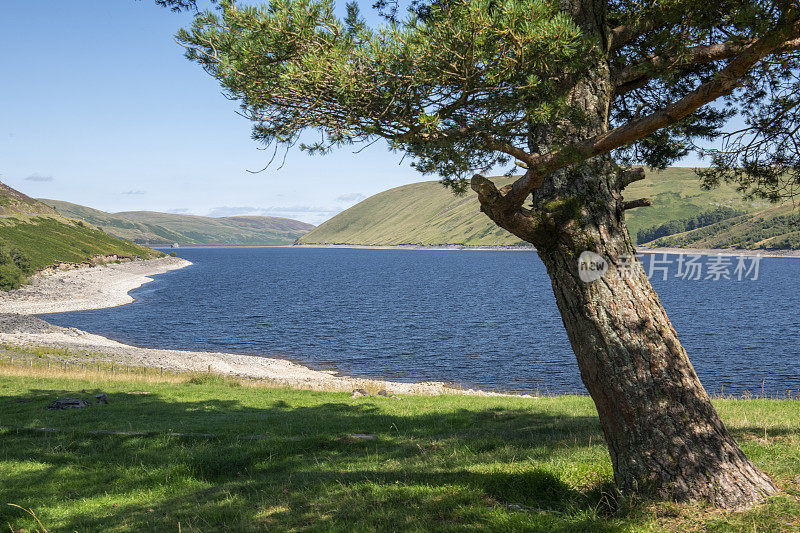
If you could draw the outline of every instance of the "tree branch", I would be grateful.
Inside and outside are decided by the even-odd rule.
[[[530,165],[534,159],[532,155],[519,148],[516,147],[508,143],[500,141],[488,135],[482,135],[483,138],[488,148],[501,152],[516,158],[526,165]]]
[[[547,175],[572,164],[578,159],[584,160],[615,149],[645,137],[658,130],[680,121],[704,105],[733,91],[739,84],[743,76],[760,60],[800,36],[799,10],[794,10],[792,18],[768,33],[758,40],[748,45],[708,82],[702,84],[681,99],[647,116],[586,140],[579,144],[565,147],[543,155],[533,157],[532,161],[528,161],[529,171],[515,182],[501,200],[507,210],[518,209],[532,191],[539,187]]]
[[[728,42],[687,48],[682,53],[668,56],[651,56],[637,64],[623,68],[613,76],[616,88],[615,95],[621,95],[641,87],[657,74],[679,66],[687,66],[703,64],[715,61],[729,59],[741,53],[756,41],[752,40],[747,42]],[[768,55],[800,49],[800,39],[794,39],[771,51]]]
[[[609,42],[610,50],[617,50],[630,43],[640,36],[654,29],[660,25],[661,21],[653,17],[642,20],[637,23],[619,26],[609,31]]]
[[[618,177],[619,179],[619,185],[620,189],[624,189],[631,184],[637,181],[644,180],[645,178],[645,170],[641,167],[625,170],[621,170]]]
[[[653,201],[649,198],[642,198],[637,200],[627,201],[623,202],[622,206],[623,210],[627,210],[642,207],[653,206]]]

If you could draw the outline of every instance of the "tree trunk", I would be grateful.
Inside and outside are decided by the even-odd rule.
[[[760,502],[777,489],[770,479],[750,462],[727,431],[713,407],[640,263],[631,269],[626,268],[626,257],[634,258],[636,254],[621,216],[608,209],[597,209],[580,228],[576,226],[552,245],[541,248],[539,254],[548,270],[560,312],[579,365],[582,379],[595,403],[612,460],[616,485],[625,494],[638,493],[676,501],[707,501],[724,508],[741,508]],[[578,273],[578,257],[588,248],[608,261],[609,270],[597,281],[583,282]]]
[[[522,208],[510,207],[501,199],[510,189],[497,190],[491,182],[477,175],[471,183],[481,202],[481,208],[495,223],[536,246],[550,276],[556,300],[580,369],[582,380],[594,401],[611,456],[616,485],[624,495],[636,494],[674,501],[706,501],[725,508],[742,508],[759,503],[777,490],[773,482],[747,459],[721,422],[695,372],[659,300],[637,258],[624,221],[624,203],[621,193],[624,186],[609,153],[547,176],[529,198],[533,204]],[[544,153],[561,143],[589,138],[608,130],[608,114],[614,91],[609,69],[601,49],[595,49],[593,57],[586,59],[587,72],[577,79],[565,78],[563,86],[569,107],[582,113],[581,119],[532,127],[529,142],[530,153]],[[597,35],[597,43],[606,43],[605,0],[560,0],[563,11],[570,13],[587,35]],[[592,282],[580,279],[579,256],[589,250],[607,262],[608,270]]]
[[[533,194],[533,209],[508,212],[497,209],[495,201],[502,194],[480,175],[472,179],[484,212],[499,225],[536,246],[550,276],[556,300],[585,385],[595,403],[611,458],[617,487],[624,495],[638,495],[683,502],[704,500],[722,508],[745,508],[759,503],[778,490],[769,477],[754,466],[735,443],[715,411],[638,259],[624,221],[624,206],[616,173],[607,157],[552,176]],[[579,268],[579,257],[586,251],[599,255],[609,268],[603,275],[598,271],[594,280],[583,281]]]

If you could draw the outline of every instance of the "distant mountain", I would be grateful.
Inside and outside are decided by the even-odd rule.
[[[499,228],[480,212],[477,198],[472,191],[458,198],[434,180],[397,187],[370,197],[332,218],[300,238],[299,244],[395,245],[404,244],[433,245],[513,245],[524,244],[518,238]],[[728,232],[717,240],[707,238],[699,239],[696,234],[685,240],[681,246],[705,247],[714,244],[720,247],[777,246],[792,246],[791,224],[778,221],[771,231],[784,232],[770,237],[769,243],[754,240],[759,233],[748,230],[758,224],[770,224],[759,220],[787,214],[765,202],[745,202],[733,187],[725,186],[709,191],[703,190],[693,170],[688,168],[670,168],[663,171],[648,171],[646,179],[631,185],[624,192],[625,199],[652,198],[654,206],[634,209],[626,213],[627,224],[634,240],[639,230],[675,220],[697,216],[724,206],[753,216],[741,218],[742,226]],[[669,241],[659,240],[646,244],[652,246],[678,242],[676,235]],[[498,186],[511,182],[512,178],[497,178]]]
[[[276,217],[241,216],[218,218],[145,211],[135,211],[115,213],[109,213],[84,206],[56,200],[42,199],[41,201],[54,208],[63,215],[81,220],[99,227],[109,234],[138,243],[153,245],[165,245],[175,243],[182,245],[232,245],[255,244],[290,244],[309,231],[313,229],[313,225],[291,219]]]
[[[0,289],[5,290],[17,287],[22,280],[34,271],[62,262],[82,262],[91,260],[96,256],[137,256],[144,258],[163,256],[161,252],[113,237],[89,224],[63,216],[51,207],[1,183],[0,186]]]

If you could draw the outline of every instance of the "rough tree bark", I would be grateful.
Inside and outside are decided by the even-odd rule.
[[[511,209],[497,200],[506,193],[481,176],[474,176],[471,187],[478,193],[482,210],[497,224],[535,246],[550,275],[557,304],[578,362],[583,381],[595,403],[612,459],[616,485],[623,494],[638,494],[676,501],[707,501],[724,508],[744,508],[760,502],[777,490],[770,478],[751,463],[737,445],[717,415],[641,265],[629,272],[622,262],[637,255],[625,225],[622,192],[625,184],[609,155],[597,157],[573,169],[562,170],[546,177],[530,198],[533,205]],[[593,69],[580,79],[564,81],[570,84],[569,102],[583,111],[584,119],[574,126],[539,127],[532,135],[529,146],[532,153],[544,153],[548,147],[564,141],[564,130],[574,141],[608,131],[608,111],[613,92],[608,65],[592,61]],[[563,0],[563,6],[599,42],[607,42],[602,0]],[[594,251],[607,261],[610,269],[600,279],[586,283],[579,278],[578,259],[583,251]]]
[[[714,409],[642,268],[635,269],[630,277],[619,267],[624,256],[634,257],[635,251],[620,215],[612,210],[594,210],[585,225],[539,251],[551,278],[556,300],[580,368],[582,378],[596,405],[613,464],[617,487],[624,493],[642,493],[679,501],[706,500],[722,507],[737,508],[757,503],[776,490],[771,480],[748,460],[727,431]],[[614,266],[598,281],[584,283],[577,275],[577,258],[585,248],[598,253]]]

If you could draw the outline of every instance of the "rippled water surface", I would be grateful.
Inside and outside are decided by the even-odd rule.
[[[498,390],[559,393],[583,391],[578,370],[559,316],[545,269],[534,252],[275,248],[180,249],[177,254],[193,262],[192,266],[155,277],[155,281],[131,292],[138,301],[122,307],[44,316],[48,321],[97,333],[137,346],[242,353],[284,357],[316,368],[338,370],[346,374],[409,381],[434,380]],[[800,320],[798,310],[800,259],[762,259],[757,280],[697,280],[676,279],[677,267],[671,264],[667,282],[659,271],[653,282],[707,390],[739,394],[747,390],[760,394],[762,383],[769,394],[800,389]]]

